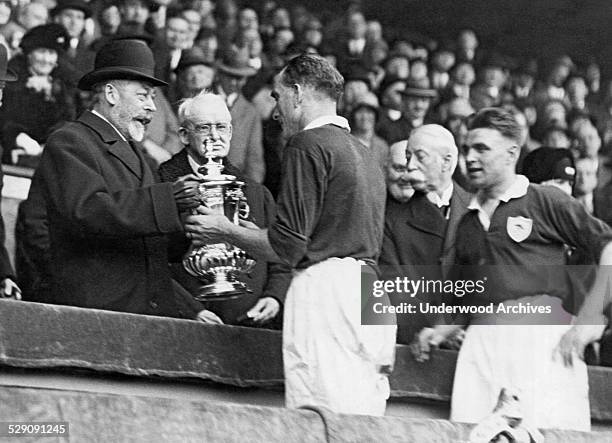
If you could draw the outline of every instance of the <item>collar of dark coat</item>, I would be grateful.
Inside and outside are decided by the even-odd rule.
[[[428,200],[426,195],[421,192],[416,192],[406,206],[406,223],[419,230],[441,237],[445,236],[447,222],[446,221],[436,206]]]
[[[130,171],[139,178],[142,178],[143,161],[142,154],[132,147],[129,142],[123,140],[115,128],[110,123],[89,111],[87,111],[81,115],[78,121],[89,127],[99,135],[103,142],[107,144],[107,149],[111,154],[119,159]]]

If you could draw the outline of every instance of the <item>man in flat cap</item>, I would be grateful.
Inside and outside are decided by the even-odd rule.
[[[154,87],[166,84],[154,76],[154,58],[148,46],[143,41],[127,39],[112,41],[101,49],[96,57],[95,69],[81,78],[78,88],[92,91],[94,97],[92,109],[83,113],[78,120],[65,125],[50,136],[34,180],[41,189],[46,202],[49,233],[51,290],[44,301],[84,307],[183,318],[195,318],[203,308],[184,291],[180,291],[170,278],[167,262],[166,234],[183,230],[179,212],[198,206],[195,177],[184,177],[172,183],[159,183],[152,169],[137,143],[143,140],[146,127],[156,109],[154,102]]]

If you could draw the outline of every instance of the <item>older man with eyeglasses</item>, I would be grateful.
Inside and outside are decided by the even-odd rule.
[[[250,212],[250,220],[263,229],[273,223],[276,215],[274,199],[267,188],[249,179],[227,160],[233,131],[231,114],[222,97],[211,93],[203,92],[195,97],[187,99],[180,105],[178,112],[180,125],[179,136],[185,148],[159,167],[159,172],[163,181],[174,181],[183,176],[190,174],[202,177],[199,169],[207,160],[206,156],[209,145],[212,149],[213,158],[221,158],[224,165],[224,173],[235,176],[247,184],[245,193]],[[259,326],[264,325],[279,326],[281,322],[273,322],[282,306],[291,279],[290,268],[280,264],[272,264],[260,259],[246,282],[253,292],[237,299],[208,302],[206,307],[220,316],[225,323]],[[181,233],[171,242],[170,258],[173,277],[189,290],[195,292],[202,285],[184,270],[180,262],[191,242]]]

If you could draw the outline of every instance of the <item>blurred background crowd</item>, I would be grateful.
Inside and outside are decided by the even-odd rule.
[[[612,176],[607,160],[612,146],[612,82],[603,80],[597,59],[583,56],[579,64],[568,55],[540,57],[508,55],[494,45],[483,47],[476,32],[465,27],[450,37],[436,40],[424,34],[386,25],[363,7],[365,2],[349,1],[338,15],[336,5],[323,10],[295,2],[270,1],[208,0],[12,0],[0,2],[0,40],[9,48],[9,68],[18,74],[19,80],[6,85],[0,123],[3,163],[35,167],[49,133],[90,106],[88,94],[77,89],[78,78],[93,68],[96,51],[111,39],[133,37],[144,39],[155,53],[157,74],[171,85],[156,95],[157,110],[143,147],[159,164],[180,150],[176,112],[180,100],[207,88],[224,95],[233,115],[234,130],[229,160],[255,181],[266,184],[273,194],[277,192],[283,143],[280,127],[272,117],[274,102],[270,95],[272,79],[289,58],[303,52],[315,52],[331,60],[345,77],[346,83],[340,113],[349,119],[353,134],[377,153],[383,169],[388,163],[389,145],[406,138],[412,129],[430,121],[443,124],[455,135],[458,147],[462,146],[467,116],[486,106],[502,106],[511,110],[524,129],[523,157],[540,146],[569,149],[576,163],[574,195],[583,199],[592,212],[609,222],[612,218],[604,197]],[[462,184],[460,167],[456,178]]]

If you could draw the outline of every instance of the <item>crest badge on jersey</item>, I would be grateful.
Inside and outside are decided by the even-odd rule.
[[[507,222],[507,233],[511,239],[518,243],[523,241],[528,238],[532,231],[533,225],[533,220],[529,218],[520,216],[516,217],[508,217]]]

